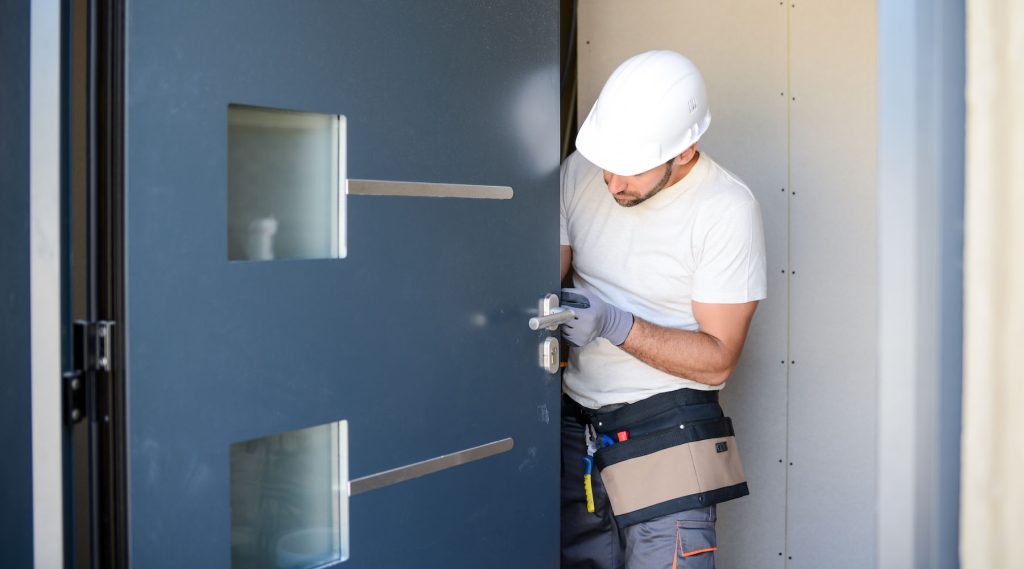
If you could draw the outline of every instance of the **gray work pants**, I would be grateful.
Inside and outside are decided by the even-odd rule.
[[[596,512],[587,513],[584,486],[584,466],[582,458],[586,453],[583,424],[563,404],[561,427],[562,466],[561,485],[561,569],[714,569],[715,531],[716,512],[715,506],[683,511],[620,529],[616,525],[605,490],[596,467],[591,475]]]

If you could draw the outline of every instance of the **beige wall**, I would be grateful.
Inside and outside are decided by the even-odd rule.
[[[965,349],[961,556],[962,566],[968,569],[1006,569],[1024,567],[1024,396],[1024,365],[1020,360],[1024,342],[1024,4],[1016,0],[969,0],[967,39],[967,110],[968,116],[965,257]]]

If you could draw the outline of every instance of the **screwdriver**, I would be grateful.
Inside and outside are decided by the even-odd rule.
[[[584,487],[585,491],[587,512],[592,513],[595,511],[595,507],[592,484],[592,474],[593,458],[589,456],[583,456],[584,466]]]

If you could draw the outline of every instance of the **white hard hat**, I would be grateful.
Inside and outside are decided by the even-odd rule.
[[[610,76],[577,136],[576,147],[587,160],[604,170],[623,176],[639,174],[667,162],[693,144],[706,132],[711,120],[705,84],[698,68],[686,57],[676,52],[661,50],[641,53],[626,60]]]

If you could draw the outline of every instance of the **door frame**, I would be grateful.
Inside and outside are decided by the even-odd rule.
[[[57,3],[63,11],[64,100],[64,208],[65,284],[69,289],[61,325],[65,341],[65,375],[78,374],[85,396],[72,396],[65,386],[63,397],[69,400],[60,417],[64,425],[65,531],[64,566],[93,569],[103,567],[120,568],[128,566],[125,412],[124,337],[120,326],[124,313],[124,195],[123,174],[124,152],[124,0],[65,0]],[[113,321],[109,370],[95,364],[93,323]],[[83,417],[76,421],[66,417],[75,398]]]
[[[90,496],[90,540],[92,567],[128,568],[127,502],[125,338],[123,327],[125,308],[124,186],[125,0],[90,0],[88,4],[88,27],[89,49],[88,63],[87,140],[88,250],[87,317],[90,322],[112,321],[112,362],[108,371],[88,370],[88,405]]]

